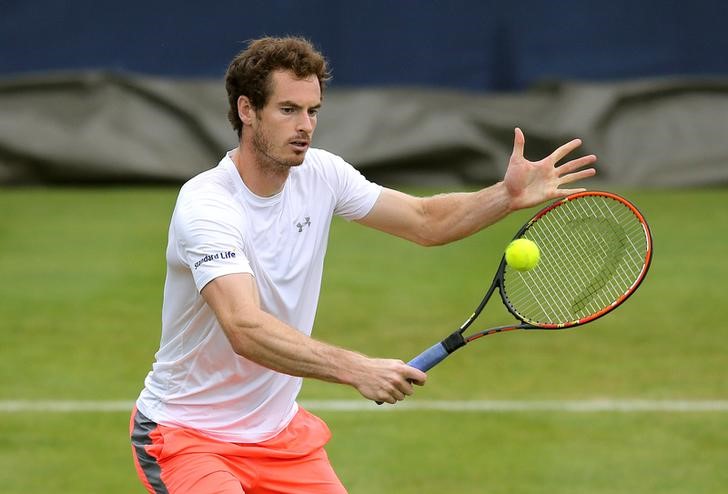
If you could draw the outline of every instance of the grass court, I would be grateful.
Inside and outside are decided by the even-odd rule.
[[[128,411],[56,411],[9,407],[9,402],[133,402],[158,345],[167,225],[177,191],[175,187],[117,188],[30,188],[0,188],[0,490],[6,494],[39,492],[114,494],[144,492],[134,473],[127,437]],[[349,410],[312,409],[327,421],[334,434],[327,451],[350,493],[642,493],[728,493],[728,410],[681,411],[448,410],[384,407]],[[429,373],[429,381],[408,403],[499,401],[529,402],[603,399],[695,402],[728,400],[728,327],[722,314],[726,301],[728,231],[724,228],[728,189],[694,190],[616,190],[638,205],[652,227],[655,249],[651,270],[639,291],[617,311],[585,327],[555,333],[523,331],[488,337],[458,352]],[[333,225],[314,337],[371,355],[409,359],[453,330],[468,316],[490,283],[502,251],[519,225],[534,211],[522,211],[475,236],[452,245],[426,249],[337,219]],[[364,401],[353,389],[307,380],[301,399],[307,402],[337,400],[356,404]],[[509,319],[495,298],[479,320],[488,325]]]

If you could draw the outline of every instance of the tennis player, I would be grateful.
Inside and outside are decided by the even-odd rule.
[[[371,183],[341,157],[310,147],[329,74],[325,58],[301,38],[264,38],[252,42],[230,63],[226,76],[230,120],[239,137],[239,146],[225,154],[215,167],[191,179],[181,188],[169,227],[160,347],[131,417],[130,432],[135,463],[142,483],[151,493],[294,493],[329,494],[346,492],[329,463],[324,447],[331,435],[324,422],[295,403],[304,377],[352,386],[366,399],[394,404],[413,393],[413,385],[424,385],[427,375],[399,360],[374,358],[311,338],[320,289],[324,256],[333,215],[427,246],[444,244],[472,235],[515,210],[570,193],[559,186],[593,175],[594,156],[584,156],[557,166],[581,141],[571,140],[539,163],[523,158],[524,135],[516,128],[513,151],[504,180],[479,192],[446,194],[421,199]]]

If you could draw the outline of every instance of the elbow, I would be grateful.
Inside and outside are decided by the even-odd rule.
[[[250,342],[246,338],[242,338],[237,335],[234,337],[227,337],[230,343],[234,353],[238,356],[248,359],[251,357],[250,352]]]
[[[417,244],[424,247],[435,247],[445,245],[451,241],[448,235],[449,226],[432,220],[427,221],[423,221],[418,229],[417,233],[412,240]]]
[[[425,200],[422,200],[419,212],[419,218],[415,225],[409,240],[420,246],[427,247],[434,247],[443,245],[447,243],[444,237],[442,228],[437,219],[433,217],[429,209]]]
[[[452,219],[434,206],[433,200],[439,196],[435,196],[432,198],[425,198],[420,201],[418,213],[419,218],[416,224],[415,232],[412,239],[416,244],[426,247],[436,247],[448,244],[457,238],[453,234],[455,226]]]
[[[414,242],[419,245],[425,247],[436,247],[444,245],[448,243],[447,241],[441,238],[433,236],[423,235],[415,239]]]
[[[252,350],[255,346],[254,334],[259,334],[263,323],[260,315],[256,314],[247,314],[243,315],[237,315],[220,322],[234,352],[238,355],[245,358],[250,358]]]

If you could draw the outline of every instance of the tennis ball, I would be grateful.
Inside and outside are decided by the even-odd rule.
[[[536,243],[528,239],[520,238],[511,242],[506,249],[505,254],[505,258],[508,265],[514,269],[520,271],[527,271],[534,268],[538,263],[540,259],[540,251]]]

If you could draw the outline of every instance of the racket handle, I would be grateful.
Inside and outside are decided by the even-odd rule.
[[[409,365],[425,372],[427,371],[446,358],[449,354],[441,342],[438,342],[408,362]]]
[[[425,372],[435,366],[453,352],[467,343],[459,331],[456,331],[447,338],[435,344],[408,362],[409,365]],[[377,405],[380,405],[384,402],[376,401]]]
[[[429,348],[408,362],[409,365],[425,372],[432,368],[456,350],[466,344],[465,339],[459,331],[456,331],[445,339]]]

